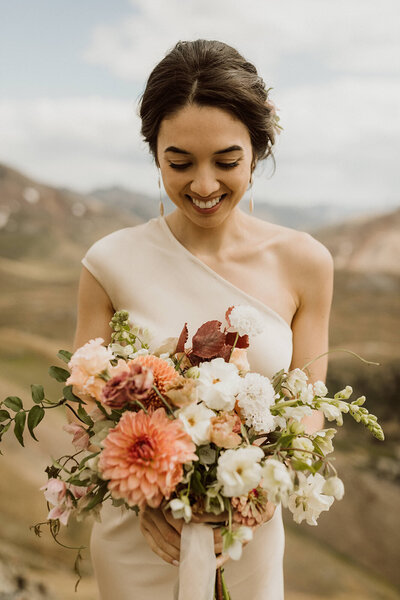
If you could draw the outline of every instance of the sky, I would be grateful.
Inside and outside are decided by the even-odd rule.
[[[158,195],[156,167],[140,134],[137,104],[151,70],[177,41],[201,38],[221,40],[235,47],[256,66],[267,87],[273,87],[270,97],[278,108],[283,130],[275,146],[276,170],[272,176],[272,162],[267,161],[256,173],[253,187],[256,202],[308,205],[329,203],[380,210],[399,205],[400,175],[400,4],[398,0],[197,0],[17,0],[0,0],[0,161],[40,181],[85,192],[115,185],[152,195]]]

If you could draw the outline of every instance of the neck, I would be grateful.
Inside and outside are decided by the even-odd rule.
[[[227,249],[243,241],[249,217],[236,206],[230,213],[224,221],[216,226],[203,227],[198,225],[189,219],[180,209],[176,209],[164,218],[172,232],[179,242],[195,255],[212,255],[215,257],[219,255],[223,255]]]

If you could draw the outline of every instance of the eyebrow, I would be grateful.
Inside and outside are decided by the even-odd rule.
[[[237,145],[233,145],[229,147],[215,152],[214,151],[213,155],[216,155],[228,153],[234,151],[243,151],[242,147]],[[190,153],[182,149],[178,148],[174,146],[170,146],[165,149],[164,153],[171,152],[187,155],[191,154]]]

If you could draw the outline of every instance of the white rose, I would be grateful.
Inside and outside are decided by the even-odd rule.
[[[190,404],[180,409],[177,413],[180,420],[182,421],[184,428],[191,437],[194,443],[197,445],[205,444],[210,441],[210,428],[211,418],[215,416],[214,411],[210,410],[202,403],[198,404]]]
[[[241,378],[238,373],[238,369],[234,364],[225,362],[223,358],[219,357],[207,362],[201,363],[199,367],[199,376],[197,380],[199,399],[203,401],[210,409],[231,411],[234,407],[235,403],[235,394],[239,391],[241,383]]]
[[[264,456],[263,450],[256,446],[248,446],[237,449],[231,449],[227,450],[221,454],[218,461],[217,474],[217,480],[223,487],[223,494],[227,497],[234,497],[247,494],[251,489],[255,488],[259,485],[262,474],[262,469],[259,462]]]

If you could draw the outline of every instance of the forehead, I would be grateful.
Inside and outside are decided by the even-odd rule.
[[[219,149],[235,145],[239,145],[245,149],[251,149],[251,142],[249,133],[245,124],[225,110],[215,107],[188,105],[181,109],[173,115],[164,119],[161,123],[158,136],[158,150],[162,152],[171,145],[181,148],[193,154],[198,153],[214,152]]]

